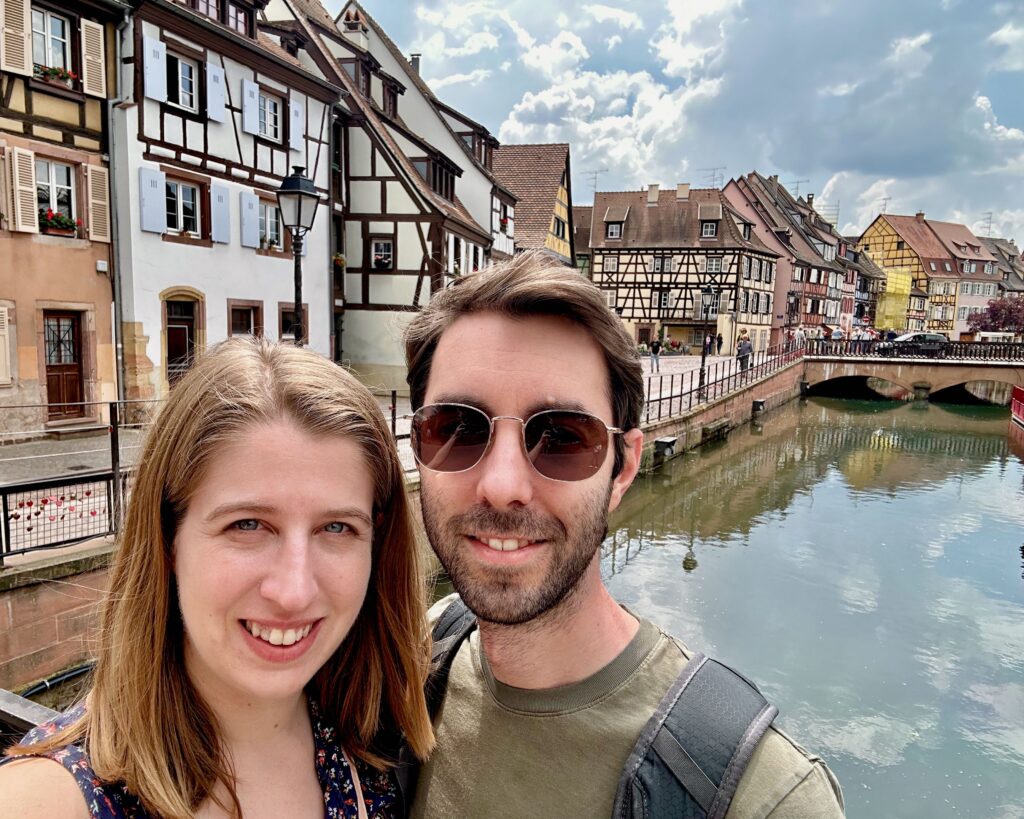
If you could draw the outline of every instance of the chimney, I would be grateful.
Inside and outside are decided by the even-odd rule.
[[[808,193],[806,199],[808,208],[813,209],[814,197],[814,193]]]
[[[413,70],[418,76],[420,73],[420,69],[421,53],[411,53],[410,56],[410,62]]]
[[[689,197],[690,183],[679,183],[677,186],[676,197],[677,201],[687,201]]]
[[[770,187],[770,191],[773,199],[777,198],[778,180],[778,174],[769,177]]]
[[[918,211],[915,215],[915,219],[919,222],[924,222],[925,218],[925,213],[922,211]]]
[[[659,184],[649,184],[647,191],[647,207],[654,207],[658,205],[659,193]]]

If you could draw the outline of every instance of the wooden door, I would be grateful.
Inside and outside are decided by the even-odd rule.
[[[84,413],[83,398],[81,356],[81,314],[73,312],[58,312],[44,311],[44,339],[48,410],[48,417],[53,420],[82,417]]]
[[[166,355],[168,383],[173,385],[178,378],[191,367],[195,353],[195,301],[169,301],[165,303],[166,313]]]

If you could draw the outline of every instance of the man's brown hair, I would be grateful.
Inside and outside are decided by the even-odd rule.
[[[414,410],[423,405],[434,354],[441,336],[459,318],[468,314],[491,312],[515,318],[538,316],[558,316],[575,322],[586,330],[602,350],[607,365],[614,424],[625,431],[638,427],[644,398],[642,370],[635,345],[619,319],[607,306],[600,290],[576,271],[539,252],[520,255],[459,279],[450,287],[435,294],[429,304],[411,321],[405,332],[406,359],[411,403]],[[615,475],[620,471],[623,455],[622,436],[616,436]]]

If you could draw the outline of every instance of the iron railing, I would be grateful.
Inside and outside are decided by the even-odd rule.
[[[709,361],[705,371],[704,386],[700,384],[699,370],[665,375],[653,375],[648,378],[645,405],[645,423],[653,422],[690,412],[701,404],[717,400],[735,390],[763,379],[801,359],[805,351],[792,343],[774,346],[751,355],[746,369],[738,358],[732,357]]]
[[[915,341],[864,340],[850,339],[838,340],[812,339],[807,341],[806,356],[814,358],[851,358],[942,359],[953,361],[1024,362],[1024,343],[986,342]]]

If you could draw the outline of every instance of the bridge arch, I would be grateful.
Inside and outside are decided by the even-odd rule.
[[[805,361],[805,379],[811,387],[839,378],[855,377],[876,378],[887,381],[911,392],[927,395],[972,382],[988,381],[1012,385],[1024,385],[1024,364],[1017,362],[969,361],[929,361],[907,360],[885,361],[874,359],[807,357]]]

